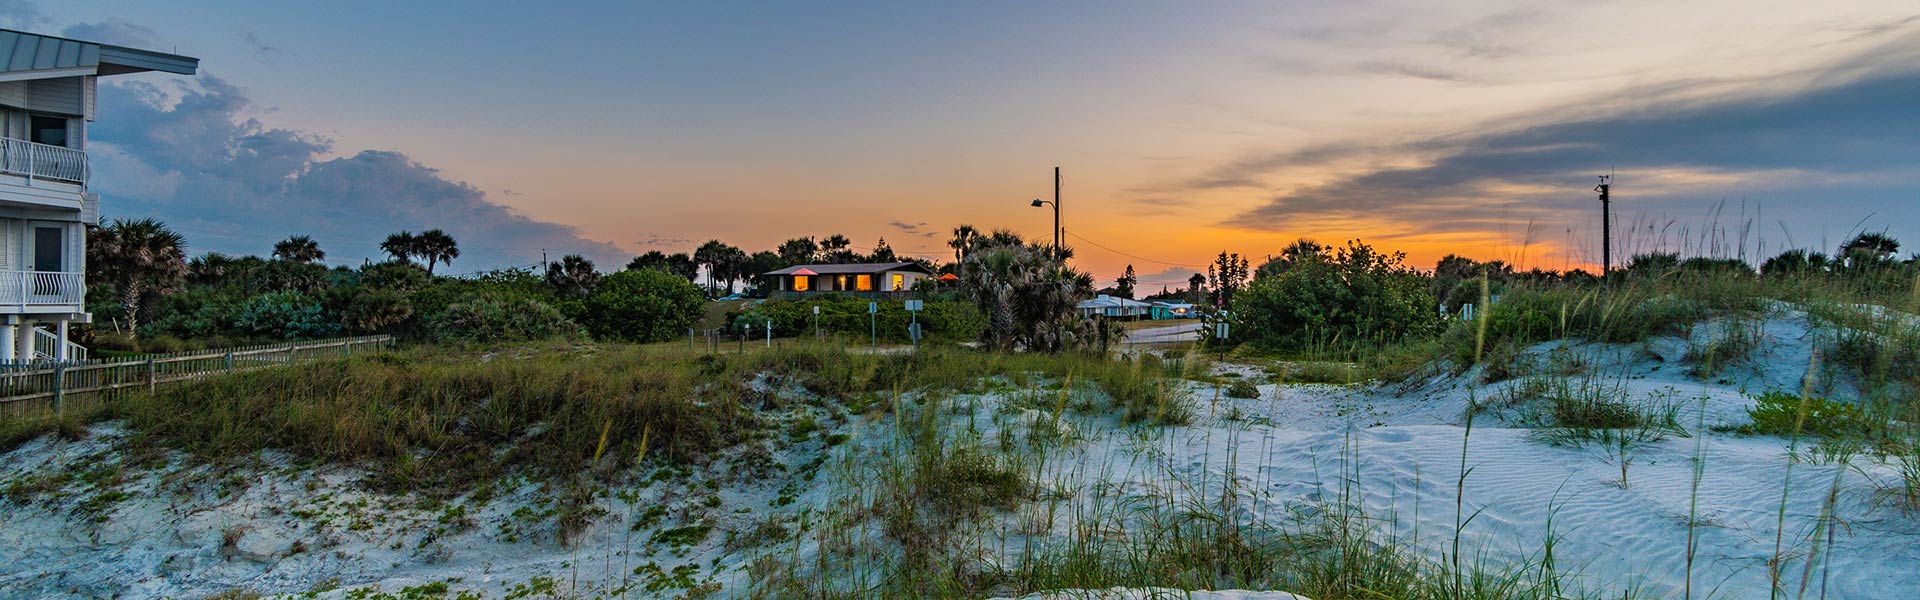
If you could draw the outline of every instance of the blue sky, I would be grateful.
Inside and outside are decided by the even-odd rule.
[[[683,250],[712,237],[756,250],[795,236],[846,233],[864,246],[881,237],[905,252],[944,255],[945,232],[961,222],[1043,235],[1050,223],[1024,201],[1051,193],[1050,167],[1066,169],[1067,227],[1082,243],[1081,262],[1105,279],[1131,263],[1153,284],[1177,281],[1221,249],[1262,256],[1296,237],[1360,238],[1407,250],[1423,265],[1449,251],[1561,269],[1597,260],[1592,175],[1615,171],[1623,224],[1643,226],[1634,246],[1755,254],[1793,245],[1827,247],[1857,228],[1883,229],[1920,247],[1919,127],[1920,11],[1902,2],[1743,3],[1739,2],[968,3],[943,6],[893,3],[555,3],[12,2],[0,2],[0,21],[15,27],[188,54],[203,59],[200,78],[123,77],[103,90],[101,119],[90,130],[104,211],[111,216],[158,216],[178,225],[198,250],[261,252],[286,234],[313,234],[338,262],[359,262],[391,230],[447,227],[468,249],[455,271],[536,261],[539,253],[584,252],[609,268],[646,249]],[[1736,241],[1708,248],[1715,222]]]

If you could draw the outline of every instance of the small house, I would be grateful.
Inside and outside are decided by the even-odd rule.
[[[1150,314],[1150,303],[1112,296],[1103,294],[1091,299],[1078,303],[1077,308],[1083,315],[1120,319],[1136,319],[1147,318]]]
[[[1191,318],[1196,318],[1200,316],[1198,307],[1190,303],[1178,301],[1163,301],[1151,301],[1151,318],[1155,320]]]
[[[922,264],[913,262],[829,264],[798,265],[762,274],[762,278],[771,298],[795,298],[828,293],[841,293],[870,297],[889,297],[906,293],[932,277],[933,273]]]

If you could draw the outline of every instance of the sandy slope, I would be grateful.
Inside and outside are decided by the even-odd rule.
[[[1477,373],[1432,377],[1404,386],[1261,385],[1262,399],[1227,399],[1211,385],[1189,383],[1200,415],[1192,425],[1141,433],[1096,416],[1073,423],[1084,439],[1050,462],[1048,482],[1064,489],[1108,489],[1138,495],[1203,493],[1229,475],[1254,495],[1243,511],[1276,523],[1303,509],[1348,501],[1387,523],[1380,534],[1415,542],[1430,558],[1443,559],[1454,543],[1456,485],[1470,522],[1459,537],[1469,559],[1499,560],[1536,555],[1549,535],[1556,536],[1555,561],[1595,589],[1638,588],[1654,596],[1674,596],[1687,586],[1688,514],[1696,514],[1692,588],[1726,598],[1766,598],[1776,534],[1785,541],[1790,588],[1802,579],[1802,559],[1829,490],[1839,481],[1836,513],[1845,525],[1834,533],[1829,568],[1811,573],[1811,590],[1825,584],[1828,598],[1920,598],[1920,517],[1881,506],[1864,478],[1888,476],[1885,467],[1860,458],[1850,467],[1801,463],[1788,470],[1785,440],[1714,432],[1711,426],[1744,422],[1748,393],[1799,389],[1817,336],[1802,315],[1787,313],[1764,322],[1761,351],[1706,382],[1694,377],[1681,357],[1696,340],[1664,339],[1627,346],[1586,344],[1557,351],[1578,356],[1586,368],[1566,380],[1617,382],[1635,402],[1674,402],[1693,437],[1671,437],[1635,452],[1623,487],[1617,457],[1600,449],[1552,446],[1513,419],[1483,412],[1468,435],[1463,416],[1471,400],[1490,398],[1521,382],[1473,385]],[[634,597],[665,597],[717,583],[723,597],[746,589],[749,564],[758,552],[808,554],[810,546],[747,541],[770,523],[793,528],[800,514],[832,509],[836,499],[823,458],[856,451],[885,429],[821,412],[825,430],[795,443],[735,455],[597,501],[606,511],[571,549],[556,543],[547,498],[534,483],[512,485],[484,505],[467,499],[444,505],[367,494],[349,468],[298,468],[268,453],[255,468],[220,473],[173,456],[164,466],[133,469],[118,488],[90,483],[88,473],[126,458],[113,449],[118,430],[101,425],[87,441],[37,440],[0,460],[0,486],[65,473],[74,477],[25,505],[0,500],[0,597],[190,597],[233,588],[292,594],[331,585],[377,587],[388,592],[441,583],[495,593],[638,584]],[[979,406],[960,418],[989,438],[1033,411],[1001,410],[1002,395],[967,397]],[[1210,599],[1286,600],[1287,593],[1229,591],[1191,596]],[[1002,518],[1009,532],[1047,507],[1034,504]],[[110,487],[131,495],[91,513],[87,504]],[[1836,398],[1852,393],[1844,381],[1826,380],[1818,387]],[[1790,481],[1784,532],[1778,528],[1783,484]],[[828,445],[828,433],[847,433],[852,443]],[[1133,589],[1115,598],[1170,597]],[[1543,344],[1530,353],[1544,358],[1557,347]],[[1695,455],[1705,457],[1695,492]],[[1461,483],[1463,442],[1468,476]],[[1708,325],[1695,338],[1717,335]]]

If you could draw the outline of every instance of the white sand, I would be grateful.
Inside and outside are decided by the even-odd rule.
[[[324,582],[392,591],[439,582],[498,595],[517,586],[607,589],[638,566],[655,561],[663,573],[692,564],[685,581],[718,583],[724,597],[746,589],[748,563],[763,546],[728,549],[727,534],[744,535],[769,518],[792,525],[796,515],[834,507],[828,471],[807,475],[804,466],[883,434],[853,421],[823,421],[855,440],[829,449],[821,436],[763,457],[781,470],[752,469],[744,454],[699,467],[691,476],[627,490],[637,502],[600,498],[609,515],[597,519],[573,549],[558,544],[538,486],[523,484],[468,512],[469,528],[449,509],[365,493],[349,468],[301,469],[265,453],[261,467],[220,473],[175,457],[164,467],[133,470],[121,488],[132,496],[111,506],[97,524],[80,508],[100,492],[83,478],[23,506],[0,500],[0,597],[194,597],[233,588],[299,594]],[[1804,316],[1788,313],[1765,322],[1762,350],[1709,381],[1700,381],[1680,360],[1690,341],[1665,338],[1627,346],[1584,344],[1566,349],[1589,363],[1587,373],[1620,383],[1637,402],[1658,397],[1681,404],[1680,420],[1698,437],[1672,437],[1636,451],[1623,488],[1616,458],[1597,448],[1556,447],[1496,415],[1477,417],[1466,447],[1465,512],[1475,515],[1460,537],[1470,557],[1497,561],[1538,555],[1552,516],[1556,562],[1596,590],[1636,587],[1649,596],[1676,596],[1687,584],[1687,515],[1696,514],[1693,589],[1724,598],[1766,598],[1787,465],[1785,440],[1702,431],[1695,427],[1743,423],[1750,393],[1799,390],[1816,339]],[[1478,386],[1463,377],[1435,376],[1408,386],[1262,385],[1263,399],[1235,400],[1193,383],[1199,415],[1194,424],[1143,435],[1100,418],[1073,422],[1085,439],[1049,469],[1083,490],[1102,480],[1125,493],[1187,493],[1166,480],[1217,482],[1229,472],[1255,496],[1243,509],[1254,518],[1282,523],[1292,511],[1349,498],[1437,561],[1452,547],[1466,406],[1520,382]],[[1852,466],[1794,464],[1783,537],[1789,590],[1801,582],[1804,555],[1830,486],[1840,481],[1830,562],[1811,573],[1810,590],[1824,584],[1829,598],[1920,598],[1920,518],[1883,505],[1866,478],[1890,476],[1887,466],[1856,458]],[[123,459],[113,443],[123,434],[108,424],[85,441],[36,440],[0,459],[0,486],[60,472],[79,474]],[[712,532],[688,547],[649,542],[658,532],[695,523],[711,525]],[[1220,591],[1190,595],[1203,599],[1287,600],[1281,592]],[[1167,590],[1125,590],[1067,597],[1162,598]],[[631,533],[623,524],[656,505],[669,512]],[[999,396],[983,396],[971,419],[992,422]],[[1835,398],[1854,393],[1844,380],[1825,380],[1818,387]],[[1044,508],[1036,504],[1002,518],[1009,530]],[[671,597],[683,589],[668,587],[632,597]],[[1696,451],[1706,459],[1694,494]],[[1695,338],[1711,338],[1714,327],[1701,327]]]

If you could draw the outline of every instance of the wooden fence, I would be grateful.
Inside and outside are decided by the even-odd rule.
[[[0,406],[15,412],[24,405],[40,405],[60,413],[67,402],[81,398],[100,400],[128,391],[151,392],[160,384],[188,381],[213,375],[275,367],[299,362],[378,351],[391,347],[392,337],[382,335],[257,346],[78,362],[0,366]]]

